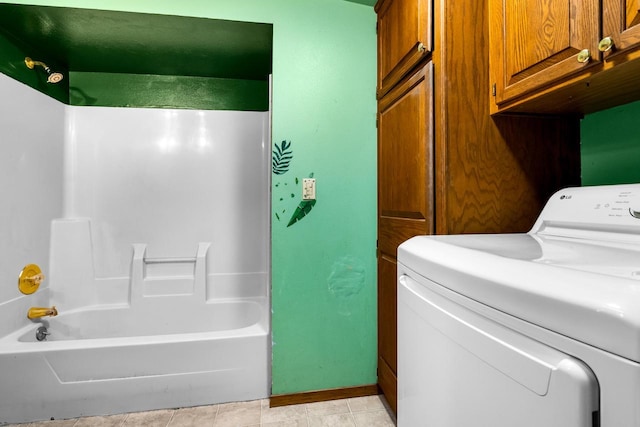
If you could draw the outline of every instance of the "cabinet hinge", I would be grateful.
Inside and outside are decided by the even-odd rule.
[[[376,22],[376,24],[375,29],[377,35],[378,33],[378,22]]]
[[[496,83],[493,83],[492,88],[492,96],[494,96],[495,98],[496,94]]]
[[[377,129],[379,125],[379,119],[377,115],[376,114],[376,119],[375,124]]]

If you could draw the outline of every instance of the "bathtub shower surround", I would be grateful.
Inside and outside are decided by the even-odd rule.
[[[52,218],[47,279],[35,294],[21,297],[19,327],[0,338],[0,424],[199,405],[266,398],[270,389],[269,288],[269,225],[270,139],[269,112],[208,111],[64,106],[64,151],[62,217]],[[59,316],[28,321],[23,306],[56,306]],[[44,325],[50,335],[38,342],[36,330]]]
[[[127,293],[135,244],[146,245],[146,258],[196,258],[200,243],[208,244],[207,273],[216,278],[207,283],[207,298],[266,295],[269,241],[269,149],[268,112],[205,111],[88,107],[69,107],[67,115],[68,140],[66,145],[64,219],[54,224],[52,231],[52,269],[63,264],[66,257],[72,263],[93,247],[93,274],[106,286],[96,286],[99,296],[88,290],[78,303],[85,305],[97,296],[101,302],[121,302]],[[185,265],[164,266],[146,266],[148,275],[154,275],[159,269],[170,275],[181,275]],[[64,249],[69,238],[77,240],[78,252],[69,257]],[[52,271],[52,290],[66,286],[58,271]],[[71,295],[62,289],[61,295]]]

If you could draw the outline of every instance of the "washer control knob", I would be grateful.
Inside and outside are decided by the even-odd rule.
[[[640,197],[637,197],[637,195],[633,195],[629,200],[629,212],[631,216],[635,218],[640,219]]]

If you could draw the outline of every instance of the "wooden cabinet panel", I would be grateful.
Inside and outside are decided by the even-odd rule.
[[[399,85],[379,102],[378,145],[378,195],[379,217],[398,218],[426,222],[423,235],[431,230],[433,182],[432,155],[433,140],[432,133],[432,118],[433,92],[432,63],[427,63],[424,67]]]
[[[487,123],[484,132],[484,138],[473,138],[473,128],[458,126],[450,131],[450,137],[446,147],[447,157],[446,179],[453,180],[448,186],[436,187],[447,191],[437,192],[436,205],[440,207],[437,223],[437,232],[450,234],[523,232],[530,228],[550,195],[560,188],[580,185],[579,136],[579,123],[577,118],[553,117],[507,117],[499,116]],[[457,109],[457,117],[469,121],[473,111],[467,112]],[[475,110],[477,116],[488,116],[488,111]]]
[[[555,82],[599,62],[599,0],[544,1],[536,0],[490,0],[492,59],[495,88],[495,101],[499,104]],[[590,52],[591,59],[585,63],[578,61],[579,53],[585,49]]]
[[[383,216],[379,216],[378,221],[378,248],[380,252],[397,257],[397,247],[403,242],[414,236],[419,235],[429,234],[430,226],[429,224],[433,222],[432,218],[426,219],[416,219],[397,217]]]
[[[431,23],[431,0],[381,0],[376,4],[375,9],[378,15],[378,97],[382,97],[386,93],[415,67],[421,59],[432,52]]]
[[[640,0],[627,0],[626,3],[626,28],[630,28],[640,24]]]
[[[429,61],[413,75],[404,80],[379,101],[378,146],[378,340],[379,346],[378,383],[394,411],[396,407],[396,329],[397,325],[396,318],[396,261],[398,245],[410,237],[433,233],[433,64]]]
[[[612,51],[607,52],[607,58],[613,56],[617,53],[629,49],[637,48],[640,44],[640,0],[603,0],[603,37],[611,37],[614,43]]]
[[[396,411],[397,377],[397,285],[397,264],[395,258],[382,255],[378,257],[378,379],[378,383],[383,390],[392,409]]]

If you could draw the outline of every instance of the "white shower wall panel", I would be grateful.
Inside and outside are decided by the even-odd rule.
[[[147,243],[147,257],[194,257],[199,242],[211,242],[207,265],[209,274],[266,276],[268,270],[270,145],[269,112],[201,111],[185,110],[90,107],[67,107],[67,134],[66,138],[64,218],[90,218],[95,278],[113,278],[130,276],[132,244]]]
[[[20,295],[17,286],[17,276],[27,263],[38,263],[46,272],[49,260],[49,250],[50,220],[62,214],[64,122],[65,106],[60,102],[0,73],[0,193],[3,197],[0,213],[0,280],[3,284],[0,288],[0,336],[7,323],[23,319],[25,306],[35,301],[40,295],[35,295],[28,301]],[[13,301],[17,303],[17,312],[2,303]],[[46,280],[42,287],[48,286]]]

